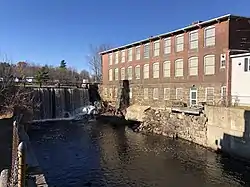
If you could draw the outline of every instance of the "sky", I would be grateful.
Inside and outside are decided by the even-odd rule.
[[[7,57],[11,62],[26,61],[42,65],[47,64],[57,66],[63,58],[69,66],[73,67],[80,71],[83,69],[90,70],[86,58],[90,54],[89,45],[98,46],[102,44],[107,44],[116,47],[152,36],[187,26],[195,21],[201,20],[205,20],[230,13],[250,17],[250,0],[232,0],[176,0],[172,1],[168,0],[0,0],[0,60]]]

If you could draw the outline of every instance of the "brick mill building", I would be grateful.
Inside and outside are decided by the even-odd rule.
[[[231,92],[231,62],[230,55],[241,52],[247,52],[250,48],[250,18],[231,15],[226,15],[206,21],[198,21],[186,27],[156,36],[105,51],[101,53],[102,59],[103,83],[103,97],[107,100],[116,100],[119,84],[121,80],[129,80],[130,86],[130,97],[132,103],[136,103],[160,107],[168,106],[171,101],[180,100],[186,103],[187,105],[196,104],[200,102],[205,102],[213,104],[220,104],[230,102]]]

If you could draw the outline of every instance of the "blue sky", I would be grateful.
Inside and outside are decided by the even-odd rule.
[[[154,35],[159,34],[188,25],[193,21],[204,20],[230,13],[250,17],[249,9],[250,5],[250,0],[239,0],[236,4],[234,0],[211,0],[207,1],[201,0],[176,0],[172,1],[162,0],[80,0],[0,0],[0,59],[6,54],[13,62],[20,61],[27,61],[39,64],[45,64],[58,65],[63,58],[67,61],[68,65],[79,69],[89,69],[86,61],[86,57],[89,53],[89,45],[109,44],[115,47]]]

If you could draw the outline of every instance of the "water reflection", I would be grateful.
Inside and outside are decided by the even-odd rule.
[[[125,127],[113,126],[106,124],[95,123],[89,124],[76,124],[57,123],[46,125],[41,128],[33,128],[30,134],[30,138],[34,147],[40,163],[47,175],[48,180],[51,185],[60,186],[82,186],[90,184],[93,186],[150,186],[169,186],[173,187],[186,186],[198,187],[219,186],[249,186],[250,182],[250,168],[243,163],[229,160],[206,150],[198,146],[180,140],[176,141],[159,136],[145,136],[140,134],[136,134]]]

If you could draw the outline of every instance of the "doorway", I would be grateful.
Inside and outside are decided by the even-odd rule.
[[[193,87],[191,88],[190,89],[190,106],[198,104],[197,103],[197,88]]]

